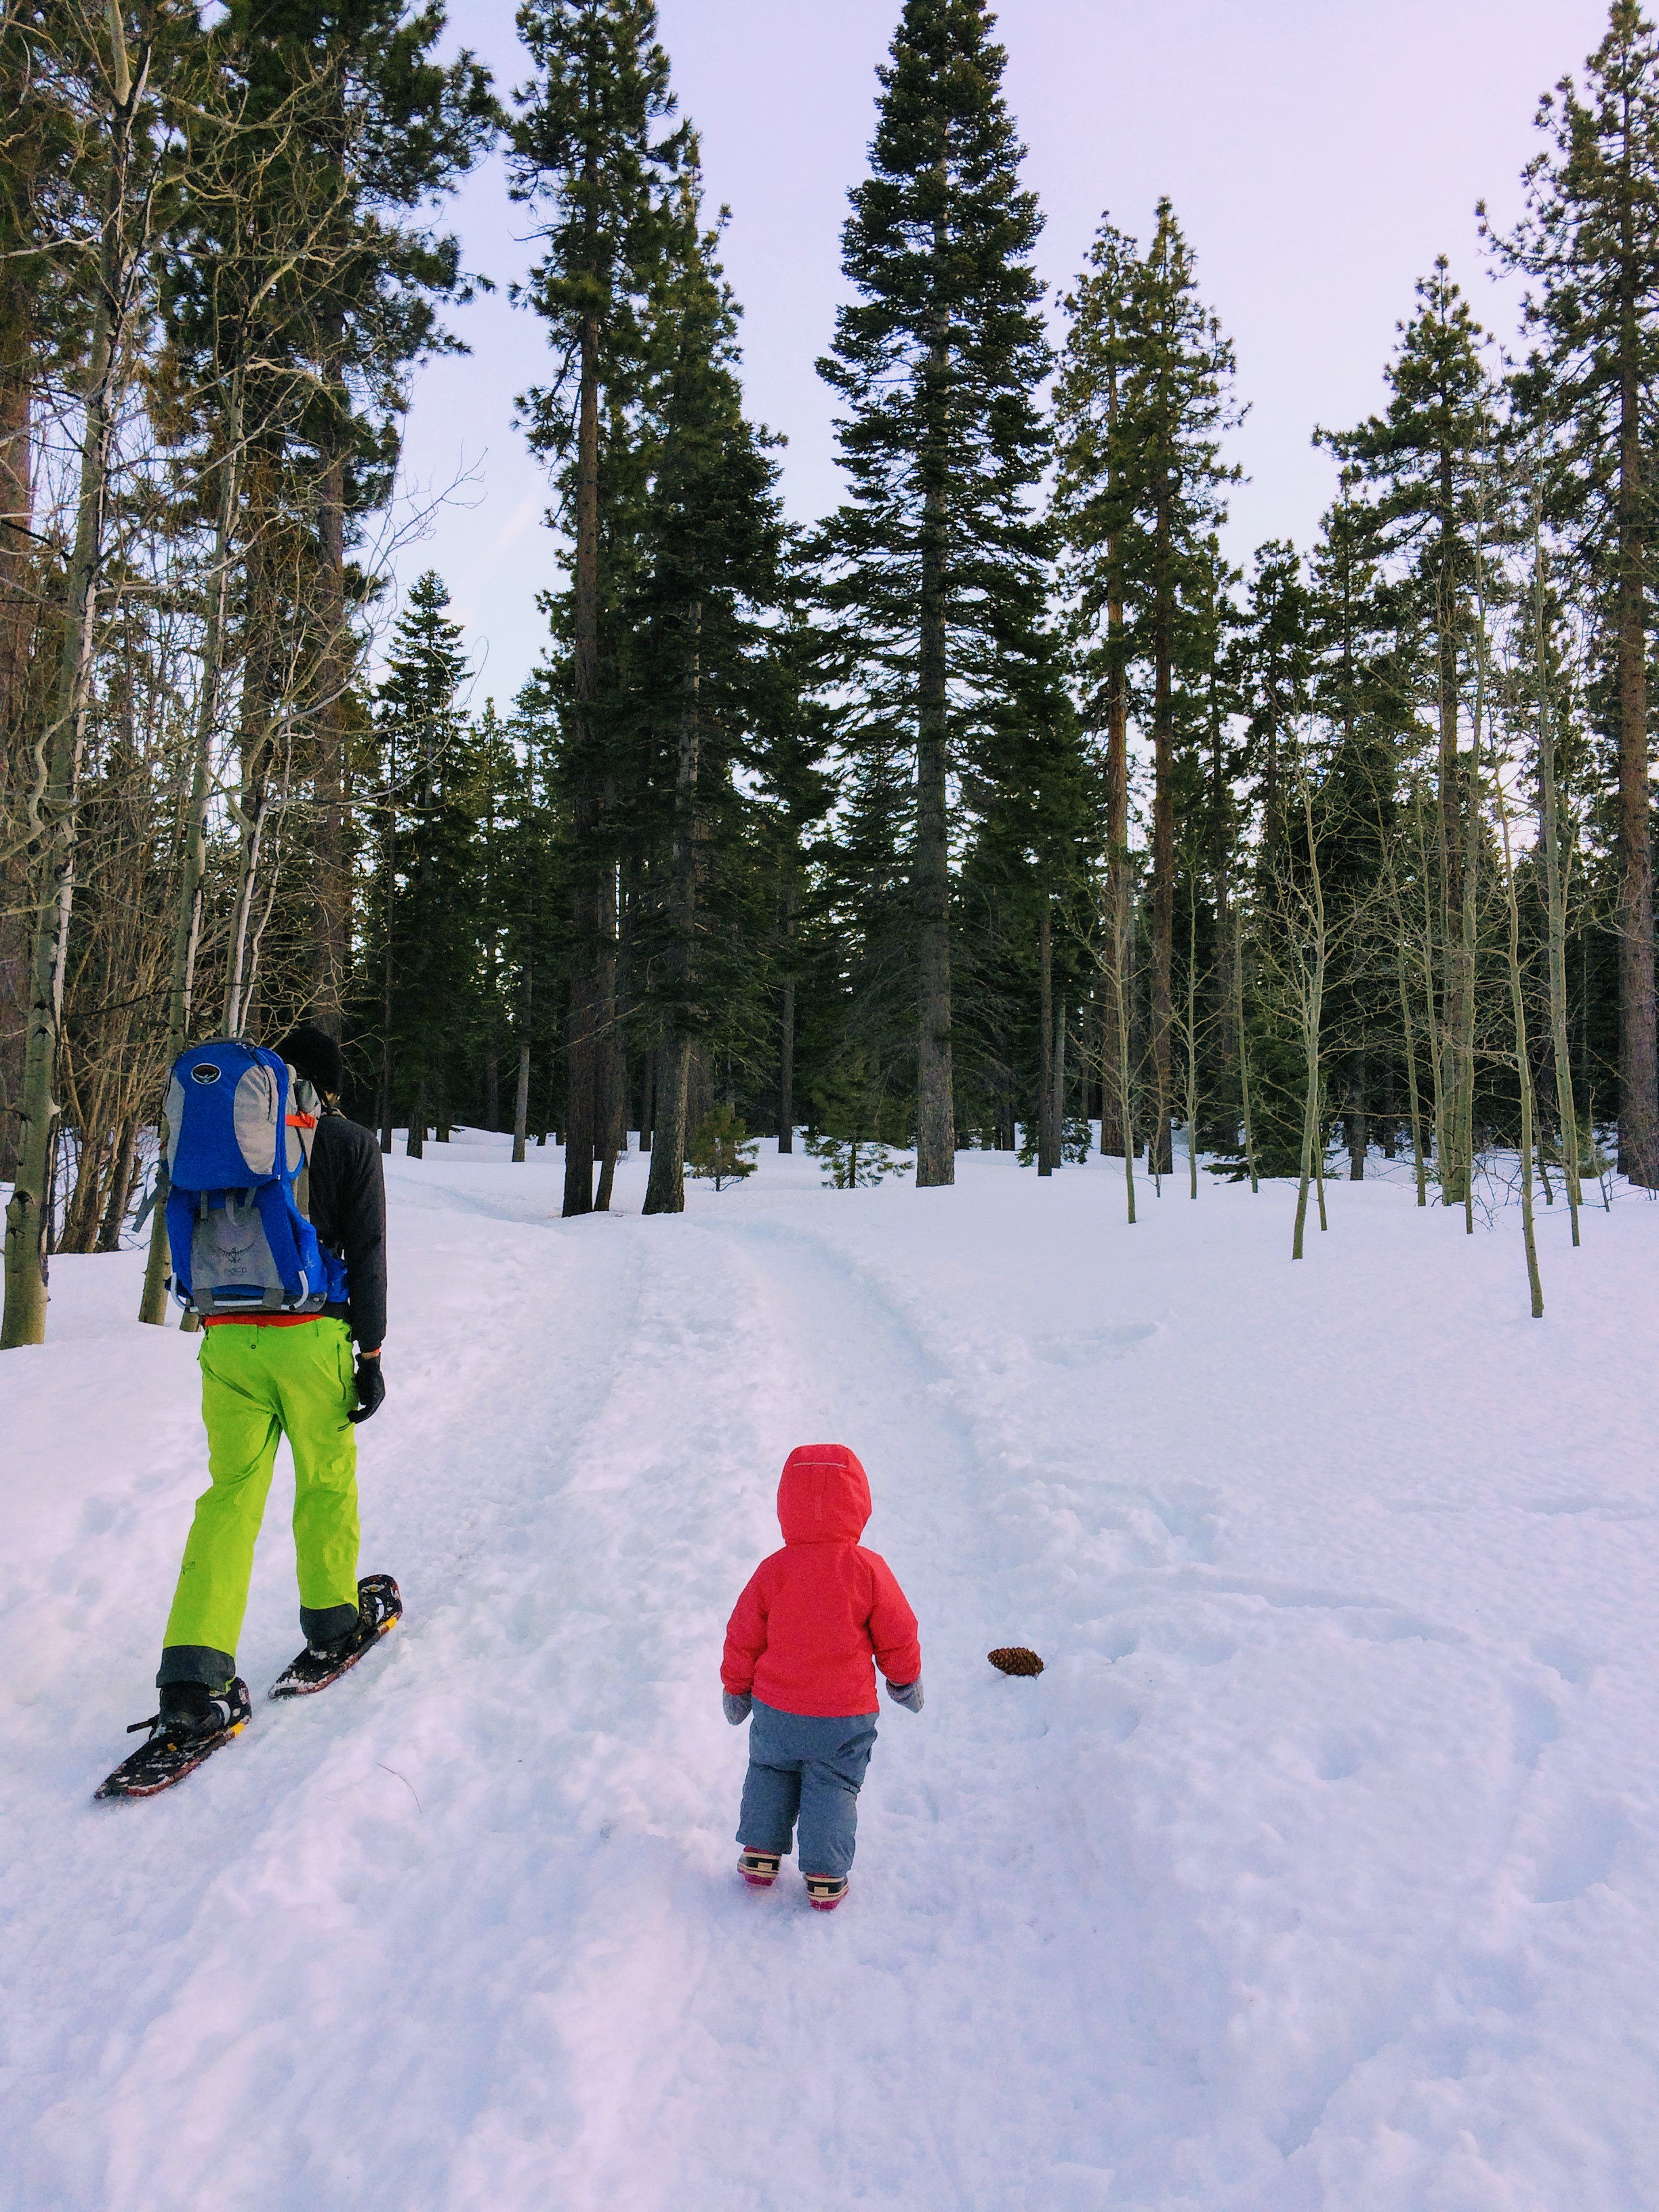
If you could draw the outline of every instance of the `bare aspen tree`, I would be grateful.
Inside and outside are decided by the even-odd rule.
[[[1059,1133],[1054,1109],[1054,1022],[1053,993],[1052,903],[1046,889],[1040,896],[1037,931],[1039,982],[1038,1034],[1039,1054],[1037,1095],[1036,1165],[1039,1177],[1052,1176],[1058,1156]]]
[[[73,548],[69,564],[58,677],[48,720],[34,744],[34,784],[27,809],[35,841],[32,876],[34,915],[26,1050],[20,1106],[21,1136],[16,1176],[6,1212],[5,1296],[0,1349],[44,1341],[47,1291],[45,1264],[58,1109],[54,1095],[61,1037],[65,965],[76,879],[76,798],[85,728],[121,380],[127,366],[126,330],[147,240],[131,206],[135,118],[148,79],[149,47],[141,47],[134,73],[118,4],[112,0],[106,10],[109,60],[103,88],[106,187],[88,360],[82,398],[81,467]]]
[[[1418,1206],[1427,1206],[1426,1166],[1423,1140],[1423,1126],[1417,1067],[1415,1036],[1407,969],[1403,925],[1398,930],[1396,972],[1401,1007],[1402,1042],[1407,1078],[1409,1109],[1413,1145],[1414,1180]]]
[[[226,645],[227,616],[241,457],[242,370],[240,362],[232,374],[226,406],[220,501],[207,593],[207,614],[202,646],[188,801],[182,832],[179,896],[174,922],[166,1052],[169,1066],[183,1049],[189,1037],[206,856],[206,817],[211,784],[213,742],[217,725]],[[141,1322],[156,1326],[165,1319],[166,1305],[167,1170],[163,1131],[150,1241],[139,1316]]]
[[[1520,1095],[1519,1172],[1523,1243],[1533,1318],[1542,1318],[1545,1310],[1536,1246],[1533,1194],[1534,1115],[1534,1096],[1520,950],[1520,919],[1510,817],[1496,741],[1488,745],[1492,797],[1500,830],[1507,921],[1506,960],[1514,1056]],[[1483,484],[1482,511],[1476,538],[1475,585],[1477,685],[1471,811],[1478,811],[1481,785],[1480,737],[1486,690],[1487,620]]]
[[[1109,852],[1106,867],[1091,873],[1091,921],[1083,934],[1091,949],[1096,972],[1106,980],[1106,990],[1098,1036],[1102,1082],[1102,1155],[1108,1158],[1121,1152],[1124,1170],[1127,1221],[1133,1225],[1136,1218],[1134,1164],[1135,1146],[1131,999],[1128,978],[1132,918]]]
[[[1316,1151],[1322,1152],[1318,1123],[1322,1083],[1321,1043],[1323,999],[1328,956],[1328,932],[1316,837],[1305,768],[1301,775],[1300,796],[1307,843],[1310,876],[1308,890],[1292,889],[1292,921],[1289,933],[1292,954],[1291,974],[1305,1061],[1300,1170],[1291,1258],[1303,1258],[1310,1183],[1314,1171]],[[1322,1228],[1324,1224],[1322,1172],[1320,1198]]]
[[[1135,1146],[1130,995],[1128,976],[1132,907],[1124,890],[1127,867],[1114,872],[1109,889],[1112,957],[1112,1000],[1116,1053],[1116,1100],[1124,1169],[1127,1218],[1131,1226],[1136,1220],[1134,1166]]]
[[[1053,1054],[1053,1074],[1049,1108],[1052,1131],[1052,1151],[1056,1164],[1063,1164],[1065,1135],[1064,1109],[1067,1045],[1067,1010],[1062,1002],[1055,1012]]]
[[[1235,908],[1232,984],[1237,1042],[1243,1131],[1246,1160],[1252,1194],[1260,1193],[1250,1092],[1249,1043],[1244,1016],[1243,963],[1243,935],[1241,917]]]
[[[1321,1233],[1326,1233],[1328,1229],[1324,1183],[1325,1149],[1322,1133],[1323,1119],[1323,1094],[1322,1083],[1321,1095],[1316,1112],[1316,1135],[1313,1155],[1316,1193]]]
[[[1183,1030],[1184,1062],[1184,1103],[1190,1199],[1195,1200],[1198,1194],[1197,1125],[1199,1105],[1196,927],[1197,896],[1195,878],[1189,874],[1189,921],[1184,996]]]
[[[239,884],[232,924],[222,1025],[222,1033],[228,1038],[241,1035],[245,1001],[244,975],[249,929],[264,842],[265,825],[272,803],[269,791],[260,791],[250,817],[239,805],[235,811],[244,833]]]
[[[1501,828],[1508,922],[1507,964],[1515,1056],[1520,1091],[1520,1185],[1523,1240],[1533,1318],[1542,1318],[1545,1310],[1535,1239],[1533,1194],[1534,1146],[1534,1087],[1529,1057],[1520,948],[1519,910],[1509,814],[1498,765],[1493,760],[1492,783]]]
[[[1475,620],[1475,692],[1473,706],[1468,792],[1462,803],[1463,850],[1460,869],[1461,896],[1459,923],[1456,1065],[1459,1086],[1455,1118],[1457,1159],[1467,1234],[1474,1234],[1474,1115],[1477,1004],[1478,899],[1482,830],[1480,753],[1488,704],[1486,612],[1478,586]],[[1477,526],[1477,565],[1482,558]]]
[[[1565,900],[1560,843],[1561,801],[1558,787],[1555,730],[1551,710],[1548,659],[1546,562],[1541,527],[1541,493],[1534,471],[1532,504],[1533,570],[1532,620],[1539,759],[1540,837],[1546,874],[1548,1000],[1560,1157],[1565,1175],[1574,1247],[1580,1243],[1580,1149],[1568,1036],[1565,954]]]
[[[1433,872],[1430,864],[1428,842],[1425,828],[1420,782],[1413,782],[1413,808],[1422,917],[1413,940],[1424,1010],[1424,1035],[1429,1051],[1434,1137],[1435,1172],[1441,1188],[1441,1204],[1449,1204],[1445,1165],[1450,1152],[1449,1125],[1453,1113],[1449,1095],[1442,1007],[1437,997],[1437,974],[1441,940],[1437,937]]]

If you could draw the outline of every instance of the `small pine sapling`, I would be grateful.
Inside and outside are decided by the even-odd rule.
[[[818,1131],[808,1133],[805,1149],[828,1170],[823,1179],[824,1186],[845,1190],[869,1187],[880,1183],[889,1173],[901,1176],[910,1171],[912,1162],[896,1158],[884,1143],[869,1139],[842,1137]]]
[[[879,1183],[887,1175],[908,1173],[912,1162],[895,1158],[890,1146],[904,1142],[904,1123],[881,1078],[863,1052],[845,1050],[835,1066],[822,1075],[814,1091],[814,1117],[806,1134],[806,1152],[825,1166],[824,1187],[854,1190]]]
[[[739,1182],[756,1171],[759,1140],[752,1139],[728,1103],[702,1121],[685,1157],[688,1171],[696,1177],[713,1180],[717,1194],[728,1182]]]

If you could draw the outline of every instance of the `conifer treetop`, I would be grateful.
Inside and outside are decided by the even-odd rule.
[[[522,0],[515,21],[538,74],[515,91],[508,162],[510,197],[539,213],[537,237],[546,249],[514,297],[529,303],[549,324],[556,363],[552,381],[524,395],[532,448],[562,455],[571,440],[580,332],[588,325],[602,354],[607,386],[641,348],[641,318],[663,242],[664,192],[688,148],[684,127],[657,135],[653,127],[677,113],[667,54],[658,40],[654,0]]]
[[[1522,319],[1534,349],[1515,380],[1516,398],[1529,427],[1550,429],[1554,519],[1576,523],[1581,550],[1589,554],[1611,526],[1620,495],[1628,504],[1632,486],[1621,483],[1620,421],[1627,374],[1651,438],[1659,402],[1659,34],[1632,0],[1612,0],[1607,35],[1586,63],[1583,88],[1569,74],[1541,98],[1534,122],[1549,140],[1523,170],[1526,210],[1512,233],[1493,231],[1482,203],[1481,228],[1501,264],[1529,279]]]
[[[396,624],[384,676],[377,690],[382,719],[412,726],[416,724],[454,726],[460,719],[455,696],[470,672],[461,629],[444,612],[450,604],[448,589],[437,572],[428,569],[416,580]]]
[[[1085,649],[1083,671],[1095,684],[1105,681],[1114,659],[1122,670],[1146,650],[1145,620],[1160,594],[1179,602],[1183,629],[1206,624],[1213,589],[1216,535],[1225,517],[1224,492],[1243,473],[1223,458],[1223,439],[1244,416],[1233,395],[1235,359],[1231,342],[1199,295],[1194,256],[1168,198],[1157,203],[1153,235],[1143,254],[1137,240],[1103,216],[1085,266],[1066,301],[1070,320],[1056,385],[1057,461],[1053,511],[1063,549],[1060,577],[1077,639],[1089,639],[1109,602],[1123,606],[1127,615],[1117,641],[1097,640]]]
[[[1449,500],[1460,501],[1481,457],[1490,447],[1494,422],[1495,385],[1480,354],[1486,334],[1450,274],[1443,254],[1415,288],[1419,310],[1401,329],[1401,343],[1383,374],[1392,395],[1386,410],[1343,434],[1318,429],[1315,436],[1353,472],[1352,480],[1374,486],[1377,517],[1391,542],[1412,545],[1432,526],[1438,528]]]
[[[890,57],[877,70],[882,92],[867,177],[853,189],[842,239],[844,270],[859,297],[838,309],[834,348],[818,372],[849,404],[836,425],[852,498],[831,525],[837,551],[860,571],[855,586],[831,588],[831,603],[857,604],[897,629],[909,629],[927,494],[939,502],[951,624],[970,624],[1006,596],[1018,571],[1030,570],[1034,599],[1042,539],[1025,503],[1045,459],[1045,433],[1034,396],[1053,360],[1038,311],[1043,289],[1030,262],[1042,222],[1035,194],[1018,184],[1022,146],[1002,96],[1005,50],[990,40],[993,18],[981,0],[908,0]]]

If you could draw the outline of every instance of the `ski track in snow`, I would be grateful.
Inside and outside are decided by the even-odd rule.
[[[0,1432],[17,1444],[0,1719],[9,1786],[0,1820],[0,2205],[8,2212],[377,2212],[383,2208],[732,2212],[878,2205],[923,2212],[1650,2212],[1659,2198],[1659,1778],[1652,1365],[1654,1214],[1637,1205],[1589,1220],[1577,1256],[1544,1220],[1550,1323],[1535,1331],[1507,1229],[1472,1240],[1390,1188],[1332,1189],[1333,1232],[1291,1270],[1284,1193],[1170,1189],[1126,1230],[1115,1172],[1036,1179],[970,1155],[956,1193],[820,1194],[809,1164],[782,1163],[677,1219],[558,1222],[551,1156],[514,1171],[478,1144],[392,1168],[394,1302],[387,1409],[363,1433],[365,1565],[398,1575],[409,1612],[386,1644],[326,1696],[279,1710],[263,1693],[297,1642],[280,1465],[240,1661],[256,1698],[250,1730],[177,1792],[143,1806],[87,1802],[143,1701],[187,1513],[204,1465],[189,1340],[130,1325],[137,1258],[60,1262],[51,1345],[0,1364]],[[715,1668],[729,1605],[777,1533],[771,1499],[788,1448],[834,1438],[861,1452],[877,1501],[867,1540],[890,1559],[921,1618],[928,1705],[919,1718],[884,1704],[848,1905],[812,1915],[792,1863],[771,1895],[738,1884],[732,1836],[746,1737],[720,1719]],[[984,1651],[1030,1642],[1050,1662],[1036,1683],[996,1676]]]

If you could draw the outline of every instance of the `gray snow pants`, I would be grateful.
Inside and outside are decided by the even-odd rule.
[[[753,1702],[747,1770],[736,1840],[750,1849],[787,1856],[799,1817],[799,1864],[803,1874],[843,1875],[849,1870],[854,1856],[858,1796],[877,1737],[877,1713],[845,1717],[801,1717],[773,1708],[757,1698]]]

